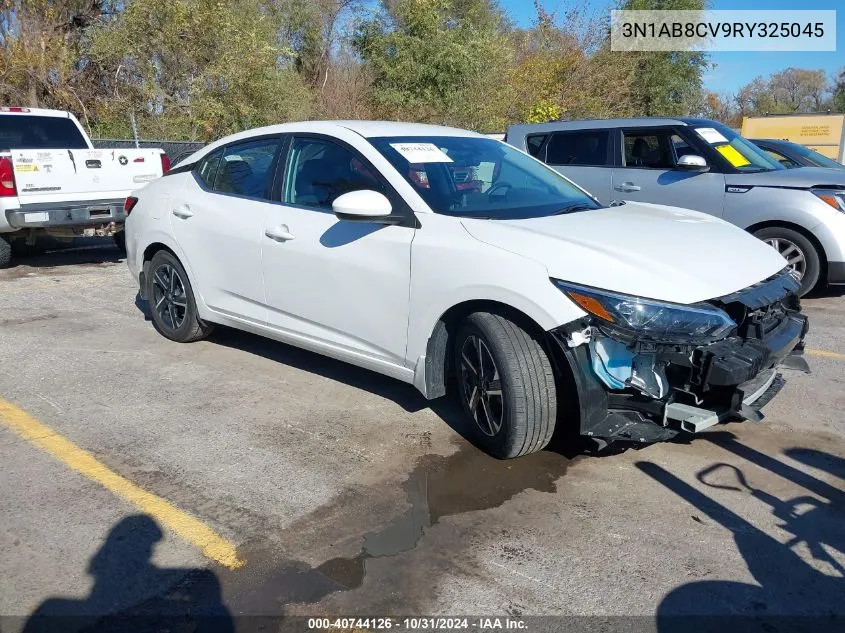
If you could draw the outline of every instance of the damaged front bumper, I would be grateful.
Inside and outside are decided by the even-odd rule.
[[[603,439],[647,443],[670,439],[680,433],[697,433],[725,421],[744,419],[760,422],[763,418],[760,409],[782,388],[784,381],[778,369],[786,368],[810,371],[803,357],[803,340],[808,330],[807,318],[801,313],[794,280],[786,274],[780,274],[747,289],[709,302],[731,315],[738,327],[726,338],[713,343],[697,345],[644,340],[631,331],[622,331],[592,318],[551,331],[551,335],[572,371],[578,396],[582,435]]]

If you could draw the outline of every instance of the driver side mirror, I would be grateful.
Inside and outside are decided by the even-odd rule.
[[[372,222],[388,224],[394,224],[402,221],[400,217],[392,215],[392,206],[387,197],[377,191],[369,190],[359,190],[346,193],[339,196],[332,202],[332,208],[335,215],[341,220],[353,222]]]
[[[682,171],[705,172],[709,171],[710,167],[705,159],[701,156],[693,154],[688,154],[679,158],[677,165],[677,169]]]

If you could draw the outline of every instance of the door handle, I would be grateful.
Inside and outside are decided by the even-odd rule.
[[[172,214],[177,217],[183,219],[187,219],[193,216],[193,213],[190,209],[188,205],[182,205],[172,209]]]
[[[296,237],[291,233],[286,225],[280,225],[274,228],[265,229],[265,236],[276,241],[283,242],[292,240]]]
[[[641,187],[631,182],[625,182],[614,186],[615,190],[623,192],[633,192],[640,191]]]

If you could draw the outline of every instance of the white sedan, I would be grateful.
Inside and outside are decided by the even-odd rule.
[[[703,429],[730,418],[759,418],[759,403],[768,401],[780,384],[777,366],[803,367],[800,355],[807,324],[795,295],[796,285],[779,253],[739,229],[709,215],[632,201],[603,208],[590,194],[530,156],[496,140],[465,130],[416,124],[352,121],[292,123],[252,130],[221,139],[193,155],[126,201],[127,263],[151,309],[154,327],[170,340],[186,342],[205,338],[216,323],[246,330],[412,383],[429,400],[455,387],[478,445],[499,458],[516,457],[545,447],[555,431],[593,437],[601,445],[618,440],[648,443]]]

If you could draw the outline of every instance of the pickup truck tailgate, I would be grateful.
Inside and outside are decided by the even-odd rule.
[[[125,197],[130,192],[162,175],[161,151],[154,149],[128,149],[67,149],[11,150],[18,196],[22,204],[43,202],[83,200]]]

